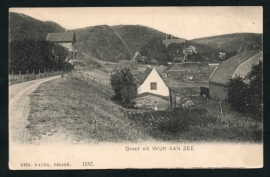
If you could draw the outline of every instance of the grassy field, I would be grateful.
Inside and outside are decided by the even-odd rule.
[[[90,85],[83,81],[73,78],[67,78],[59,79],[42,84],[30,97],[31,110],[28,119],[30,123],[27,127],[31,135],[30,138],[30,142],[34,144],[38,144],[44,141],[56,141],[60,142],[65,140],[70,141],[73,143],[84,143],[105,141],[107,142],[130,141],[134,142],[151,139],[144,130],[140,129],[121,112],[121,108],[109,100],[112,95],[111,90],[102,89],[94,85]]]
[[[45,83],[40,86],[31,96],[31,108],[29,118],[30,123],[27,127],[31,135],[30,142],[34,144],[38,144],[44,142],[58,141],[59,142],[66,141],[74,143],[84,143],[111,142],[131,142],[154,141],[183,142],[261,142],[262,136],[262,122],[255,121],[251,118],[239,113],[231,111],[227,104],[222,104],[223,110],[223,114],[220,113],[220,109],[217,103],[210,100],[206,101],[204,106],[201,97],[194,97],[192,98],[196,105],[194,110],[187,111],[181,110],[139,113],[132,110],[127,110],[112,102],[110,98],[113,94],[109,87],[103,87],[97,83],[89,84],[79,79],[67,77]]]

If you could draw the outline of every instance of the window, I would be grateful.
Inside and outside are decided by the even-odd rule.
[[[151,89],[152,90],[157,90],[157,83],[156,82],[152,82],[150,83]]]

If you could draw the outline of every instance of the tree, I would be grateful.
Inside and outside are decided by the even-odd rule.
[[[263,109],[262,108],[263,103],[262,86],[263,77],[262,76],[262,64],[260,64],[253,66],[252,69],[244,79],[240,77],[237,77],[233,79],[230,79],[228,83],[228,101],[233,108],[240,112],[243,112],[248,113],[254,117],[259,119],[261,118]]]
[[[126,68],[125,69],[118,71],[114,74],[111,77],[111,84],[115,93],[114,98],[114,100],[119,101],[121,105],[128,108],[133,107],[134,107],[135,103],[134,98],[136,98],[137,94],[137,85],[135,79],[130,70],[131,69]]]
[[[247,105],[246,103],[247,99],[246,98],[247,94],[246,94],[248,86],[244,81],[245,80],[241,77],[238,76],[234,78],[229,80],[228,85],[228,102],[230,103],[231,107],[239,111],[240,112],[245,112],[247,109]]]

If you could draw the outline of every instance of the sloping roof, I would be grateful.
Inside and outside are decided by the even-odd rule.
[[[48,33],[46,40],[48,41],[57,42],[76,42],[75,32],[62,32],[60,33]]]
[[[115,69],[115,71],[119,71],[124,69],[127,68],[128,68],[132,71],[130,72],[138,71],[138,62],[135,60],[123,60],[121,61],[120,61]]]
[[[227,84],[229,78],[234,74],[236,70],[241,64],[250,59],[254,57],[262,58],[262,52],[254,51],[250,51],[246,52],[243,52],[221,63],[220,64],[216,69],[212,75],[209,79],[209,82],[211,82],[223,84]]]
[[[164,68],[166,69],[162,72],[165,73],[171,70],[178,71],[182,71],[183,70],[183,66],[182,68],[178,63],[175,63],[170,65],[166,68]]]
[[[154,68],[150,68],[146,67],[148,68],[142,73],[135,76],[137,79],[139,85],[141,85],[152,71],[153,69]]]

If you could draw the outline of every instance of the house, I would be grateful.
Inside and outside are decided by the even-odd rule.
[[[74,47],[74,45],[76,42],[76,37],[75,32],[70,32],[64,31],[66,32],[54,33],[48,33],[47,36],[46,40],[51,42],[56,43],[68,49],[69,53],[69,58],[72,59],[77,59],[77,52]]]
[[[184,69],[180,64],[176,63],[170,65],[163,71],[162,75],[165,79],[166,78],[170,76],[181,76],[183,74],[184,70]]]
[[[263,58],[263,53],[261,50],[260,52],[256,51],[248,51],[240,53],[239,54],[219,64],[211,75],[209,79],[209,95],[212,99],[217,100],[217,99],[224,100],[228,99],[228,96],[227,83],[229,80],[229,78],[233,78],[237,76],[244,77],[251,71],[253,65],[255,65],[259,63]]]
[[[163,110],[167,109],[170,105],[170,90],[169,88],[162,79],[158,73],[155,68],[147,68],[143,74],[141,76],[138,81],[138,95],[136,99],[137,107],[141,107],[150,109],[154,109],[155,106],[157,106],[158,110]]]
[[[178,39],[173,39],[173,37],[174,36],[170,35],[171,39],[168,39],[168,37],[166,34],[166,38],[164,41],[163,39],[163,43],[166,47],[166,49],[169,45],[174,43],[175,44],[179,44],[184,43],[187,41],[185,39],[177,38]]]

